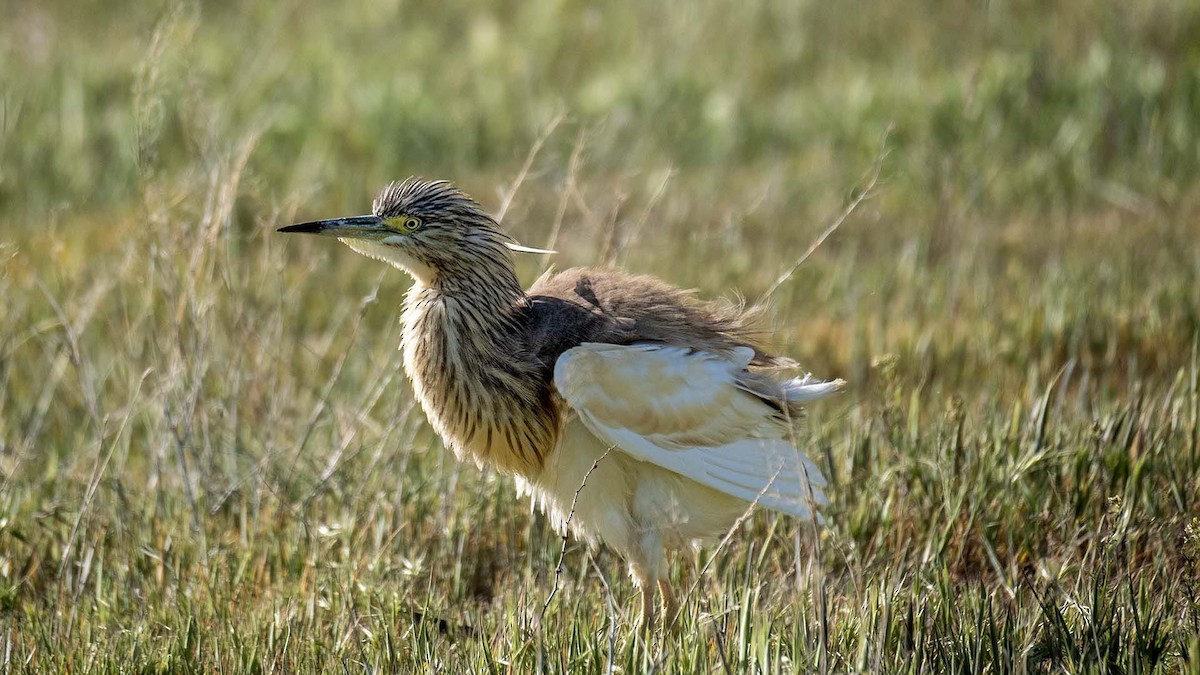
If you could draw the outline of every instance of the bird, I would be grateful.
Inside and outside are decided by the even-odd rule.
[[[640,630],[656,624],[655,588],[662,597],[664,621],[674,621],[679,605],[668,580],[669,554],[723,534],[754,506],[819,521],[826,482],[819,468],[795,448],[793,429],[803,404],[843,389],[844,381],[778,375],[796,363],[763,349],[754,311],[737,302],[707,300],[650,276],[587,267],[545,272],[526,290],[517,279],[516,253],[554,253],[518,244],[480,204],[448,181],[412,177],[386,185],[373,201],[371,214],[286,225],[277,231],[334,237],[358,252],[406,271],[414,280],[403,301],[401,348],[404,368],[429,422],[458,459],[514,477],[519,493],[532,499],[564,537],[570,533],[594,546],[603,543],[627,561],[630,575],[641,592]]]

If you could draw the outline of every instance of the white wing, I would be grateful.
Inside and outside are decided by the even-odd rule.
[[[700,483],[745,500],[801,517],[810,514],[810,505],[827,503],[821,488],[826,483],[818,468],[792,446],[790,429],[780,412],[762,399],[761,381],[746,370],[754,354],[750,348],[738,348],[730,357],[651,343],[625,345],[587,343],[566,351],[556,362],[554,381],[560,393],[595,435],[635,458],[667,468]],[[807,377],[780,383],[777,393],[792,402],[818,398],[841,388],[842,381],[816,382]]]

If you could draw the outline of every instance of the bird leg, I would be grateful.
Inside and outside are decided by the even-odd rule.
[[[654,586],[648,578],[644,580],[639,580],[639,584],[641,588],[642,603],[641,614],[638,625],[638,633],[644,636],[648,634],[653,623],[655,611],[655,593]]]
[[[679,604],[671,587],[668,579],[664,578],[657,579],[657,587],[663,598],[664,611],[663,615],[664,627],[664,632],[673,632],[678,625]]]
[[[640,532],[639,546],[631,563],[630,568],[631,575],[642,593],[642,609],[639,625],[639,634],[647,635],[655,619],[655,588],[664,567],[664,553],[660,534],[656,529],[648,528]]]

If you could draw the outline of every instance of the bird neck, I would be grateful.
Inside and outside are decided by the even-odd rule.
[[[501,313],[521,304],[526,296],[512,267],[495,269],[471,266],[451,272],[440,271],[431,279],[423,285],[428,294],[481,310],[490,310],[496,313]]]
[[[554,447],[558,427],[556,410],[546,395],[545,385],[537,376],[537,364],[528,355],[528,339],[521,317],[527,298],[511,268],[503,274],[484,275],[477,271],[453,276],[439,276],[430,284],[418,280],[405,299],[403,346],[405,368],[414,386],[414,391],[434,428],[460,458],[469,458],[507,473],[531,477],[540,471],[545,453]]]
[[[513,253],[504,245],[509,238],[489,219],[487,223],[480,224],[462,233],[452,246],[434,247],[421,253],[426,260],[427,274],[413,274],[416,282],[406,298],[405,321],[406,342],[410,343],[422,336],[444,341],[450,350],[479,345],[494,345],[498,349],[505,349],[516,336],[517,317],[527,303],[526,295],[516,275]]]
[[[437,253],[430,256],[429,274],[415,277],[420,285],[425,286],[425,295],[443,298],[458,305],[469,306],[487,316],[501,315],[524,303],[525,293],[516,275],[513,254],[505,245],[507,238],[497,227],[477,227],[457,243],[452,254]]]
[[[436,343],[447,352],[444,356],[476,356],[478,352],[511,353],[522,346],[514,343],[520,340],[519,318],[528,300],[511,264],[507,265],[457,265],[451,273],[444,267],[428,280],[418,278],[405,298],[404,337],[406,352],[420,344]]]

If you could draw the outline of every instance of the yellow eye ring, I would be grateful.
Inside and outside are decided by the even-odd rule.
[[[399,227],[406,232],[414,232],[420,228],[422,224],[421,220],[412,216],[404,216],[399,219]]]

